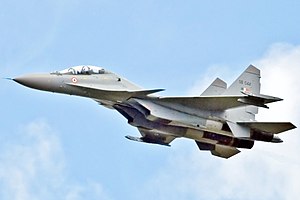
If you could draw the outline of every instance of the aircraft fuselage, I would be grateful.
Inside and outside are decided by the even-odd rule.
[[[15,78],[13,80],[25,86],[40,90],[92,98],[100,104],[108,108],[117,110],[120,113],[127,119],[129,124],[138,128],[142,136],[141,138],[130,136],[126,136],[128,139],[142,142],[159,144],[168,146],[175,138],[182,137],[195,140],[200,150],[207,150],[211,151],[213,155],[228,158],[240,152],[237,148],[243,148],[252,149],[255,140],[278,143],[283,141],[273,134],[280,132],[294,128],[293,124],[287,123],[282,123],[274,128],[274,133],[271,128],[272,124],[268,123],[264,124],[257,124],[254,120],[254,116],[257,112],[257,106],[266,107],[266,103],[282,100],[281,99],[264,95],[248,93],[248,88],[243,90],[242,94],[220,95],[227,91],[223,81],[218,79],[204,92],[208,94],[211,93],[216,96],[182,97],[159,97],[151,94],[162,90],[161,89],[151,90],[145,90],[122,77],[98,67],[90,66],[78,66],[57,72],[46,74],[35,74],[27,75]],[[259,71],[251,65],[240,77],[246,76],[255,77],[246,81],[247,86],[260,87],[255,80],[260,78]],[[236,89],[229,88],[228,91],[236,91]],[[238,85],[245,82],[238,81]],[[267,126],[266,128],[260,126]]]

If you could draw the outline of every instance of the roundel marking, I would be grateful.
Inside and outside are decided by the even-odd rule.
[[[78,78],[72,77],[71,81],[73,82],[71,83],[77,83],[78,80],[76,79]]]

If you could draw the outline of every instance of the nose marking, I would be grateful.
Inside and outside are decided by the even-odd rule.
[[[73,83],[77,83],[77,81],[78,81],[76,77],[74,77],[71,79]]]

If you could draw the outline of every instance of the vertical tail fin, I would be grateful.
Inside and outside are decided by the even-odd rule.
[[[255,67],[252,65],[250,65],[232,84],[223,94],[226,95],[241,95],[241,92],[245,93],[260,94],[260,70]],[[248,106],[246,105],[243,107],[231,109],[226,111],[228,118],[228,120],[233,121],[248,121],[255,120],[255,116],[258,112],[258,107],[256,106]],[[232,125],[230,128],[233,129]]]
[[[243,91],[248,93],[259,94],[260,94],[260,70],[255,67],[252,65],[250,65],[232,84],[223,94],[226,95],[240,95],[242,90]]]
[[[225,90],[226,92],[227,86],[226,81],[225,83],[222,79],[216,78],[213,82],[201,95],[202,96],[216,95],[220,95],[224,93]]]

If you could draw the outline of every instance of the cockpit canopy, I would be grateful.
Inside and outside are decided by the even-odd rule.
[[[83,75],[100,74],[105,74],[106,72],[103,68],[95,66],[85,65],[81,66],[76,66],[65,69],[55,73],[63,74],[78,75]]]

